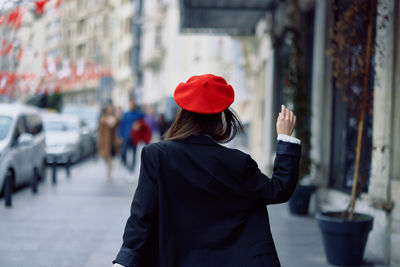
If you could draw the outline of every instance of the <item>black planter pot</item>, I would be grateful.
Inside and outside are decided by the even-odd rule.
[[[292,214],[302,215],[306,215],[308,214],[308,210],[310,198],[312,193],[315,191],[316,187],[312,185],[300,185],[298,186],[297,186],[292,196],[289,201],[289,209]]]
[[[321,229],[325,251],[328,263],[341,266],[357,266],[361,264],[369,232],[371,231],[373,224],[373,217],[365,214],[354,214],[354,220],[351,220],[340,218],[341,212],[329,212],[325,213],[320,213],[316,215],[319,227]]]

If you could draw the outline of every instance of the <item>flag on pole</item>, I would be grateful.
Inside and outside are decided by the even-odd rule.
[[[8,55],[9,55],[13,47],[13,45],[14,44],[10,43],[7,48],[5,52],[7,56]]]
[[[61,4],[61,0],[57,0],[56,5],[57,11],[59,9]]]
[[[18,52],[17,59],[18,63],[21,59],[23,54],[23,50],[24,51],[22,47],[20,47]]]
[[[47,4],[49,0],[43,0],[41,1],[35,1],[36,13],[38,15],[42,15],[44,12],[45,5]]]

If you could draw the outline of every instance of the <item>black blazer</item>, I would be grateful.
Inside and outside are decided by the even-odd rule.
[[[133,199],[130,216],[127,221],[122,246],[114,262],[128,267],[243,267],[280,266],[270,229],[266,205],[288,201],[294,190],[298,179],[299,162],[301,146],[296,144],[278,141],[272,179],[261,173],[255,161],[248,155],[238,150],[230,149],[220,145],[207,136],[194,136],[182,141],[166,141],[147,145],[142,152],[141,170],[137,189]]]

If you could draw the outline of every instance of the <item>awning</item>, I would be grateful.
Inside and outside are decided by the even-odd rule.
[[[183,32],[207,32],[226,33],[236,35],[250,35],[254,34],[257,22],[264,16],[267,11],[271,10],[274,6],[275,0],[180,0],[180,8],[181,30]]]

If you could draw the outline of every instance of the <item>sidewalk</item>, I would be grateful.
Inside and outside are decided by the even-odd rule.
[[[19,267],[110,267],[112,261],[119,249],[125,223],[129,213],[129,209],[136,183],[132,174],[128,172],[116,161],[113,182],[106,182],[104,164],[100,159],[96,161],[90,160],[72,168],[71,179],[65,178],[65,172],[59,170],[58,186],[51,186],[49,174],[46,183],[40,185],[38,195],[33,195],[28,188],[13,195],[13,208],[7,210],[4,206],[4,200],[0,200],[0,266]],[[289,215],[286,204],[268,206],[273,235],[281,262],[283,267],[318,267],[331,266],[326,263],[320,234],[315,221],[312,217],[300,217]]]
[[[59,171],[57,187],[50,184],[51,176],[48,174],[46,183],[39,185],[39,195],[33,195],[29,189],[25,189],[15,194],[13,198],[13,207],[9,209],[4,208],[4,200],[0,200],[0,266],[15,267],[100,267],[112,266],[111,262],[120,248],[123,230],[129,211],[130,204],[136,184],[127,182],[131,174],[123,169],[119,164],[115,164],[114,177],[118,177],[112,182],[107,182],[105,175],[105,163],[100,159],[96,161],[90,160],[71,168],[71,179],[66,178],[64,170]]]
[[[296,216],[289,214],[287,204],[280,204],[278,205],[272,205],[268,206],[269,215],[272,233],[281,263],[282,266],[295,267],[299,266],[312,267],[316,267],[333,266],[326,263],[326,262],[322,240],[316,221],[313,217],[308,217]]]

